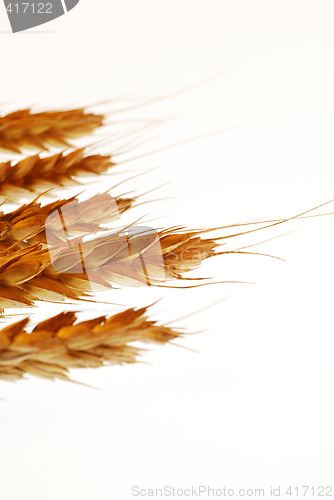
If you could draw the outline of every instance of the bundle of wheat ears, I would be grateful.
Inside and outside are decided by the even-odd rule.
[[[75,197],[59,199],[46,204],[41,203],[41,195],[51,193],[70,184],[78,184],[83,177],[104,174],[115,165],[111,156],[89,155],[85,149],[75,149],[71,139],[90,134],[103,124],[104,117],[79,109],[34,114],[28,109],[0,117],[0,149],[20,155],[28,148],[40,154],[0,164],[0,193],[4,199],[0,216],[0,315],[8,317],[7,308],[35,307],[38,301],[57,302],[94,300],[95,292],[121,286],[138,286],[177,287],[187,279],[187,273],[199,267],[203,260],[224,253],[218,249],[223,239],[259,230],[249,228],[236,234],[211,239],[204,236],[205,230],[188,230],[178,227],[155,230],[134,224],[122,226],[112,232],[110,224],[116,220],[120,223],[122,214],[136,204],[138,199],[127,195],[115,197],[111,189],[81,202]],[[78,322],[74,312],[64,312],[41,323],[29,332],[29,318],[7,326],[0,331],[0,379],[15,380],[22,378],[26,373],[51,379],[70,379],[69,372],[71,368],[97,367],[109,364],[134,363],[142,351],[132,344],[137,341],[163,344],[181,336],[180,332],[157,324],[147,318],[147,308],[136,310],[132,308],[112,316],[94,318],[88,321]],[[73,148],[71,152],[47,153],[50,148]],[[8,201],[19,205],[14,211],[5,210],[4,206]],[[21,199],[25,199],[32,194],[33,200],[22,205]],[[268,221],[268,225],[280,224],[285,221]],[[200,285],[185,284],[185,288]],[[249,253],[239,249],[236,253]]]

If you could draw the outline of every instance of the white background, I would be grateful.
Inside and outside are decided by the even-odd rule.
[[[78,385],[34,380],[0,384],[0,500],[130,500],[133,484],[146,488],[208,484],[213,487],[258,488],[281,485],[283,493],[290,485],[333,485],[334,412],[333,401],[334,370],[333,265],[334,221],[331,215],[292,222],[228,242],[231,249],[273,237],[282,236],[253,249],[283,257],[287,262],[256,256],[228,255],[207,261],[196,274],[220,280],[252,281],[255,285],[218,285],[191,290],[135,289],[115,290],[107,299],[126,305],[145,305],[164,297],[150,312],[154,318],[167,322],[189,313],[189,317],[174,323],[190,331],[207,330],[179,342],[199,353],[174,347],[154,348],[143,356],[147,364],[73,373],[75,379],[100,389],[95,391]],[[173,99],[109,119],[174,118],[172,122],[154,130],[140,152],[227,127],[226,132],[116,168],[118,174],[90,187],[95,193],[135,173],[161,167],[119,188],[118,193],[133,188],[139,193],[171,181],[145,199],[174,197],[141,206],[130,217],[161,218],[156,225],[185,224],[189,227],[211,227],[251,220],[289,217],[334,198],[334,97],[334,55],[333,2],[325,0],[240,0],[178,1],[136,0],[82,0],[72,12],[47,25],[23,34],[11,35],[4,7],[0,9],[1,99],[3,112],[20,106],[61,107],[117,99],[101,108],[108,110],[175,91],[226,69],[221,76]],[[54,312],[55,307],[43,306],[33,318],[35,322]],[[110,137],[109,152],[113,147],[112,138],[122,123],[111,125],[103,135]],[[193,316],[194,312],[227,296],[231,298]],[[317,213],[334,211],[330,204]]]

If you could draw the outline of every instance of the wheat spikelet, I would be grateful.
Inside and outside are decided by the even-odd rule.
[[[0,194],[4,195],[8,199],[19,199],[33,193],[38,194],[50,189],[62,187],[72,183],[79,184],[75,177],[82,176],[97,175],[105,172],[110,168],[115,165],[111,160],[111,156],[93,155],[85,156],[84,149],[77,149],[66,155],[61,153],[43,158],[37,155],[26,158],[14,164],[7,162],[0,163]]]
[[[27,333],[28,318],[7,327],[0,331],[0,379],[14,381],[20,379],[28,374],[49,379],[59,379],[70,380],[69,370],[75,368],[95,368],[107,365],[135,363],[143,350],[132,345],[136,341],[147,343],[153,343],[164,344],[180,336],[179,332],[173,329],[159,325],[154,321],[148,320],[146,307],[136,310],[132,308],[108,318],[104,316],[87,321],[76,323],[76,315],[72,312],[64,312],[37,325],[31,333]]]
[[[90,113],[86,113],[85,109],[76,109],[64,111],[59,111],[35,113],[31,113],[31,109],[23,109],[0,117],[0,149],[6,150],[16,153],[21,153],[24,148],[43,150],[48,150],[50,146],[62,147],[70,145],[68,140],[90,134],[97,128],[103,125],[104,115],[97,115]]]
[[[183,274],[198,267],[207,258],[216,255],[215,248],[219,245],[212,239],[202,239],[194,232],[175,230],[165,230],[159,233],[145,233],[129,237],[120,231],[113,234],[96,238],[90,241],[82,241],[82,238],[76,238],[62,244],[47,249],[40,245],[33,245],[17,250],[3,250],[0,254],[0,309],[33,305],[36,300],[53,301],[74,300],[90,296],[90,292],[112,288],[111,283],[129,286],[161,285],[165,281],[173,279],[184,279]]]
[[[136,198],[114,197],[107,193],[98,194],[84,201],[78,201],[76,197],[56,201],[43,206],[36,200],[22,206],[12,212],[6,213],[0,212],[0,250],[7,249],[16,242],[22,243],[13,248],[23,247],[27,244],[41,243],[56,244],[64,241],[69,237],[81,234],[91,234],[102,230],[101,224],[110,223],[118,219],[120,215],[133,205]]]

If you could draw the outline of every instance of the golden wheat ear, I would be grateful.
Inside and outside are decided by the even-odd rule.
[[[32,113],[30,109],[20,110],[4,116],[0,117],[0,149],[17,153],[21,153],[23,149],[47,150],[52,146],[64,148],[70,145],[69,141],[74,138],[80,137],[91,134],[95,129],[103,125],[104,116],[86,112],[84,108],[64,111],[43,112],[39,113]]]
[[[28,157],[14,164],[11,161],[0,163],[0,194],[11,201],[34,194],[40,194],[48,190],[67,186],[73,184],[80,184],[77,178],[87,176],[98,175],[106,172],[116,164],[111,161],[111,156],[93,155],[85,155],[84,149],[77,149],[65,155],[61,153],[43,158],[39,155]]]
[[[70,380],[69,370],[76,368],[95,368],[107,365],[135,363],[142,354],[142,349],[134,346],[134,342],[165,344],[183,335],[179,331],[166,327],[148,319],[147,312],[148,307],[135,310],[131,308],[108,318],[103,316],[88,321],[78,322],[76,315],[72,312],[62,313],[39,324],[29,334],[26,328],[29,322],[28,318],[7,327],[0,331],[0,379],[14,381],[23,378],[25,374],[31,374],[41,378]]]
[[[45,245],[51,241],[46,238],[46,232],[38,232],[43,226],[37,226],[38,230],[30,237],[23,232],[31,231],[32,223],[24,224],[8,232],[7,237],[21,236],[26,238],[8,246],[10,242],[4,242],[0,257],[0,311],[10,307],[32,306],[38,300],[48,301],[83,300],[93,292],[113,288],[113,284],[124,286],[147,286],[191,288],[212,283],[211,280],[194,284],[187,284],[187,280],[205,280],[187,274],[196,269],[208,258],[232,253],[260,255],[277,258],[271,255],[249,251],[247,246],[222,252],[221,247],[225,239],[234,238],[285,223],[301,216],[301,214],[289,219],[262,222],[262,227],[237,232],[233,234],[212,238],[202,237],[210,230],[196,230],[190,231],[183,228],[173,228],[156,231],[149,227],[132,225],[123,228],[110,234],[104,234],[87,241],[80,237],[74,237],[67,241],[64,226],[45,225],[50,231],[52,244]],[[85,227],[93,227],[97,221],[89,218]],[[176,285],[164,285],[169,280],[175,281]],[[239,224],[225,227],[225,229],[232,229]],[[73,228],[68,224],[68,235]],[[81,217],[86,212],[79,212]]]
[[[41,206],[37,199],[30,203],[23,205],[14,211],[7,213],[0,212],[0,250],[8,249],[16,250],[33,244],[40,243],[52,245],[60,243],[70,237],[80,235],[92,234],[102,230],[102,224],[109,224],[119,219],[120,215],[129,210],[135,201],[135,198],[115,197],[106,192],[80,202],[76,197],[57,201]]]
[[[183,274],[196,268],[207,258],[215,255],[217,244],[213,239],[202,239],[190,233],[170,230],[167,235],[150,231],[146,232],[144,227],[142,234],[128,235],[126,229],[115,233],[85,241],[80,238],[76,238],[61,244],[45,248],[42,244],[31,245],[18,249],[14,248],[4,249],[0,254],[0,309],[16,307],[32,306],[37,300],[50,301],[78,300],[88,296],[93,292],[112,288],[112,284],[131,286],[159,286],[166,281],[184,279]]]

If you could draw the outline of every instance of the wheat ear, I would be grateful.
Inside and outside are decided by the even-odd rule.
[[[115,165],[111,160],[111,156],[93,155],[89,155],[85,156],[84,149],[77,149],[67,154],[61,153],[43,158],[38,155],[28,157],[14,164],[7,162],[0,163],[0,194],[11,200],[19,199],[32,193],[37,194],[43,193],[47,190],[66,186],[70,184],[79,184],[77,177],[102,174]]]
[[[14,211],[7,213],[0,212],[0,251],[9,248],[17,241],[21,244],[13,246],[13,250],[24,247],[28,244],[42,243],[57,244],[69,237],[79,235],[92,234],[102,230],[101,224],[109,224],[117,219],[134,204],[135,198],[125,197],[114,197],[107,193],[98,194],[84,201],[79,201],[74,197],[68,199],[60,200],[41,206],[37,199],[30,203],[23,205]]]
[[[42,245],[32,245],[19,250],[3,250],[0,254],[0,308],[30,306],[34,305],[36,300],[57,301],[87,297],[91,291],[104,290],[112,287],[110,283],[132,286],[162,285],[167,280],[184,279],[183,274],[198,267],[204,259],[215,255],[215,248],[219,245],[212,239],[202,239],[193,232],[183,232],[179,230],[166,230],[156,234],[145,234],[130,236],[121,232],[96,238],[90,241],[82,242],[82,238],[76,238],[60,245],[44,249]]]
[[[85,109],[76,109],[64,111],[43,112],[39,113],[32,113],[30,109],[23,109],[0,117],[0,149],[2,149],[16,153],[21,153],[24,148],[43,150],[48,150],[50,146],[62,147],[70,145],[68,140],[90,134],[97,128],[103,125],[104,116],[90,113],[87,113]]]
[[[26,329],[29,322],[28,318],[6,327],[0,331],[0,379],[14,381],[23,377],[28,374],[49,379],[59,379],[70,380],[69,370],[76,368],[93,368],[115,364],[122,365],[136,362],[142,353],[142,349],[134,346],[133,342],[155,343],[164,344],[181,336],[180,332],[168,327],[158,325],[156,321],[150,321],[147,316],[147,307],[136,310],[132,308],[108,318],[104,316],[87,321],[76,323],[77,317],[73,312],[64,312],[37,325],[30,334]]]

